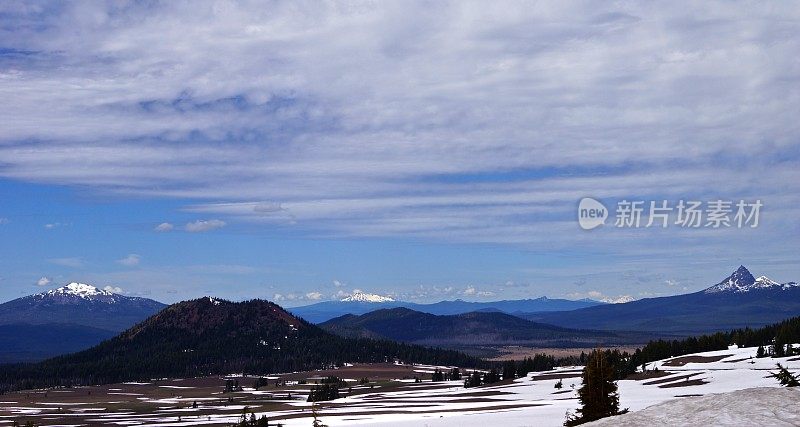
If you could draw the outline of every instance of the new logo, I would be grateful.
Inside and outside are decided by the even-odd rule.
[[[608,216],[608,211],[602,203],[592,198],[587,197],[580,200],[578,208],[578,221],[581,228],[585,230],[590,230],[604,224],[604,223]]]

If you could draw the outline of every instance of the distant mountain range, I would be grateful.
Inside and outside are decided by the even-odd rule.
[[[630,342],[631,337],[610,332],[570,329],[534,322],[500,312],[475,312],[453,315],[435,315],[416,311],[406,308],[395,308],[378,310],[362,315],[345,315],[322,323],[318,326],[329,331],[343,336],[381,338],[424,345],[463,349],[486,346],[521,345],[536,347],[590,347],[600,345],[609,345]]]
[[[65,385],[96,384],[170,377],[189,377],[235,373],[264,375],[279,372],[288,372],[317,369],[347,362],[384,362],[397,360],[442,365],[477,366],[483,363],[462,353],[382,340],[343,338],[293,316],[274,303],[258,300],[236,303],[208,297],[174,304],[115,337],[87,350],[37,363],[0,366],[0,390]]]
[[[358,292],[340,301],[325,301],[306,306],[289,308],[289,310],[295,315],[313,323],[320,323],[347,314],[361,315],[375,310],[401,307],[424,313],[439,315],[451,315],[482,311],[492,311],[510,314],[572,310],[600,305],[605,305],[605,303],[587,299],[579,300],[553,299],[542,297],[534,299],[514,300],[506,300],[490,302],[472,302],[460,300],[445,301],[429,304],[425,304],[397,301],[391,298],[377,295]]]
[[[740,267],[719,283],[695,293],[665,297],[643,299],[621,304],[612,304],[558,312],[524,314],[525,319],[571,328],[587,328],[611,330],[654,331],[689,335],[737,328],[762,326],[800,315],[800,287],[796,282],[779,283],[762,276],[756,279],[744,266]]]
[[[57,355],[87,348],[115,335],[163,309],[166,305],[150,299],[124,296],[81,283],[70,283],[69,285],[41,293],[20,298],[0,304],[0,339],[3,344],[0,348],[0,362],[28,361],[39,360]]]
[[[743,265],[728,277],[704,290],[694,293],[611,304],[590,300],[577,301],[545,298],[486,302],[446,301],[430,304],[420,304],[397,301],[390,297],[357,292],[342,301],[329,301],[290,309],[292,316],[323,325],[327,329],[342,335],[393,339],[413,343],[461,348],[468,346],[519,344],[542,346],[571,346],[595,343],[640,343],[647,337],[684,336],[745,327],[758,327],[800,315],[800,287],[796,282],[779,283],[764,276],[755,278]],[[72,283],[67,286],[0,304],[0,362],[34,361],[87,348],[133,326],[167,306],[151,299],[122,296],[86,284]]]

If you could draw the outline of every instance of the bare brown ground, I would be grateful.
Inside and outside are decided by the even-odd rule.
[[[675,358],[663,363],[662,366],[678,367],[686,365],[688,363],[710,363],[719,361],[727,357],[731,356],[731,354],[725,354],[727,355],[711,356],[687,356],[679,357]]]
[[[698,385],[707,384],[708,382],[702,379],[694,379],[696,380],[682,381],[675,383],[666,384],[658,386],[660,388],[672,388],[683,387],[694,386]]]
[[[663,377],[671,374],[673,372],[661,370],[655,371],[651,370],[644,373],[639,372],[632,374],[628,375],[625,379],[630,380],[642,381],[650,379]]]
[[[430,382],[419,384],[394,381],[398,379],[417,377],[430,380],[430,374],[415,372],[412,366],[388,364],[361,364],[350,367],[327,370],[270,376],[269,385],[260,389],[258,394],[247,391],[222,394],[227,377],[208,377],[151,381],[145,384],[119,384],[63,389],[35,390],[3,394],[0,401],[0,426],[5,421],[17,421],[23,424],[29,420],[40,426],[45,419],[47,424],[78,425],[108,425],[110,420],[101,414],[114,412],[161,417],[173,417],[166,411],[181,409],[185,412],[174,413],[174,422],[179,415],[186,421],[226,414],[236,416],[241,414],[240,405],[245,405],[255,412],[272,412],[293,409],[288,402],[300,400],[304,401],[308,390],[314,385],[315,378],[323,378],[329,375],[350,379],[369,378],[371,386],[361,386],[351,381],[352,387],[340,390],[343,396],[402,390],[427,390],[441,388],[445,385]],[[500,396],[500,392],[487,391],[486,395],[471,395],[481,407],[494,401],[488,396]],[[242,387],[252,387],[257,377],[229,376],[237,380]],[[276,386],[277,376],[282,381],[308,381],[305,385]],[[41,412],[37,414],[25,414],[14,408],[28,408]],[[102,412],[80,413],[85,408],[102,409]],[[417,412],[427,405],[419,404],[408,408]],[[321,407],[338,407],[335,401]],[[194,401],[198,403],[198,408],[192,408]],[[354,414],[359,414],[359,408],[354,408]],[[177,399],[171,402],[158,399]],[[301,417],[309,414],[301,413]]]
[[[574,372],[562,373],[554,374],[550,374],[536,375],[533,377],[533,381],[541,381],[555,379],[578,378],[582,376],[582,371],[578,371]]]
[[[643,383],[643,385],[658,385],[670,383],[678,381],[686,381],[691,377],[701,374],[698,372],[690,374],[670,377],[659,380]]]
[[[735,359],[727,361],[723,361],[723,363],[735,363],[750,360],[753,358],[749,357],[744,357],[746,358]]]

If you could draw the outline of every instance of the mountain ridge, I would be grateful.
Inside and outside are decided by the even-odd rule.
[[[689,335],[749,327],[763,326],[800,314],[800,287],[794,282],[779,284],[768,279],[759,282],[744,266],[740,266],[737,270],[717,284],[693,293],[653,298],[646,298],[626,303],[591,307],[570,311],[520,314],[527,319],[572,328],[594,328],[606,330],[656,331]]]
[[[489,302],[481,302],[465,301],[461,299],[439,301],[434,303],[424,304],[400,301],[325,301],[309,305],[287,308],[294,314],[314,323],[320,323],[347,314],[361,315],[378,309],[402,307],[421,312],[438,315],[448,315],[459,314],[477,311],[498,311],[510,314],[529,312],[568,310],[606,304],[606,303],[587,299],[573,300],[550,298],[544,297],[516,300],[504,300]]]
[[[99,343],[104,339],[109,338],[141,321],[163,309],[167,305],[147,298],[125,296],[82,283],[74,282],[62,287],[19,298],[0,304],[0,326],[6,326],[5,340],[0,348],[0,359],[8,362],[37,360],[83,349]],[[59,339],[53,340],[52,330],[42,325],[55,325],[71,337],[77,346]],[[12,333],[11,325],[16,325],[16,329],[26,332]]]
[[[480,311],[450,315],[436,315],[417,311],[404,307],[381,309],[360,315],[347,314],[318,324],[324,329],[343,336],[380,338],[425,345],[438,345],[453,348],[462,348],[484,346],[522,345],[544,347],[589,347],[599,344],[613,344],[623,342],[623,338],[612,332],[602,331],[572,329],[530,321],[501,312],[486,312]]]

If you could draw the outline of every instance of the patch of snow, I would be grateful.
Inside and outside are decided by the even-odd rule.
[[[75,282],[73,282],[67,285],[44,293],[46,295],[74,295],[86,299],[92,299],[92,297],[101,296],[110,296],[115,295],[108,291],[86,284]]]
[[[616,298],[610,297],[604,298],[600,300],[603,302],[613,304],[621,304],[631,302],[636,300],[635,298],[629,295],[623,295]]]
[[[391,302],[396,301],[390,297],[367,293],[361,292],[354,292],[353,294],[341,300],[343,302],[371,302],[376,303]]]

